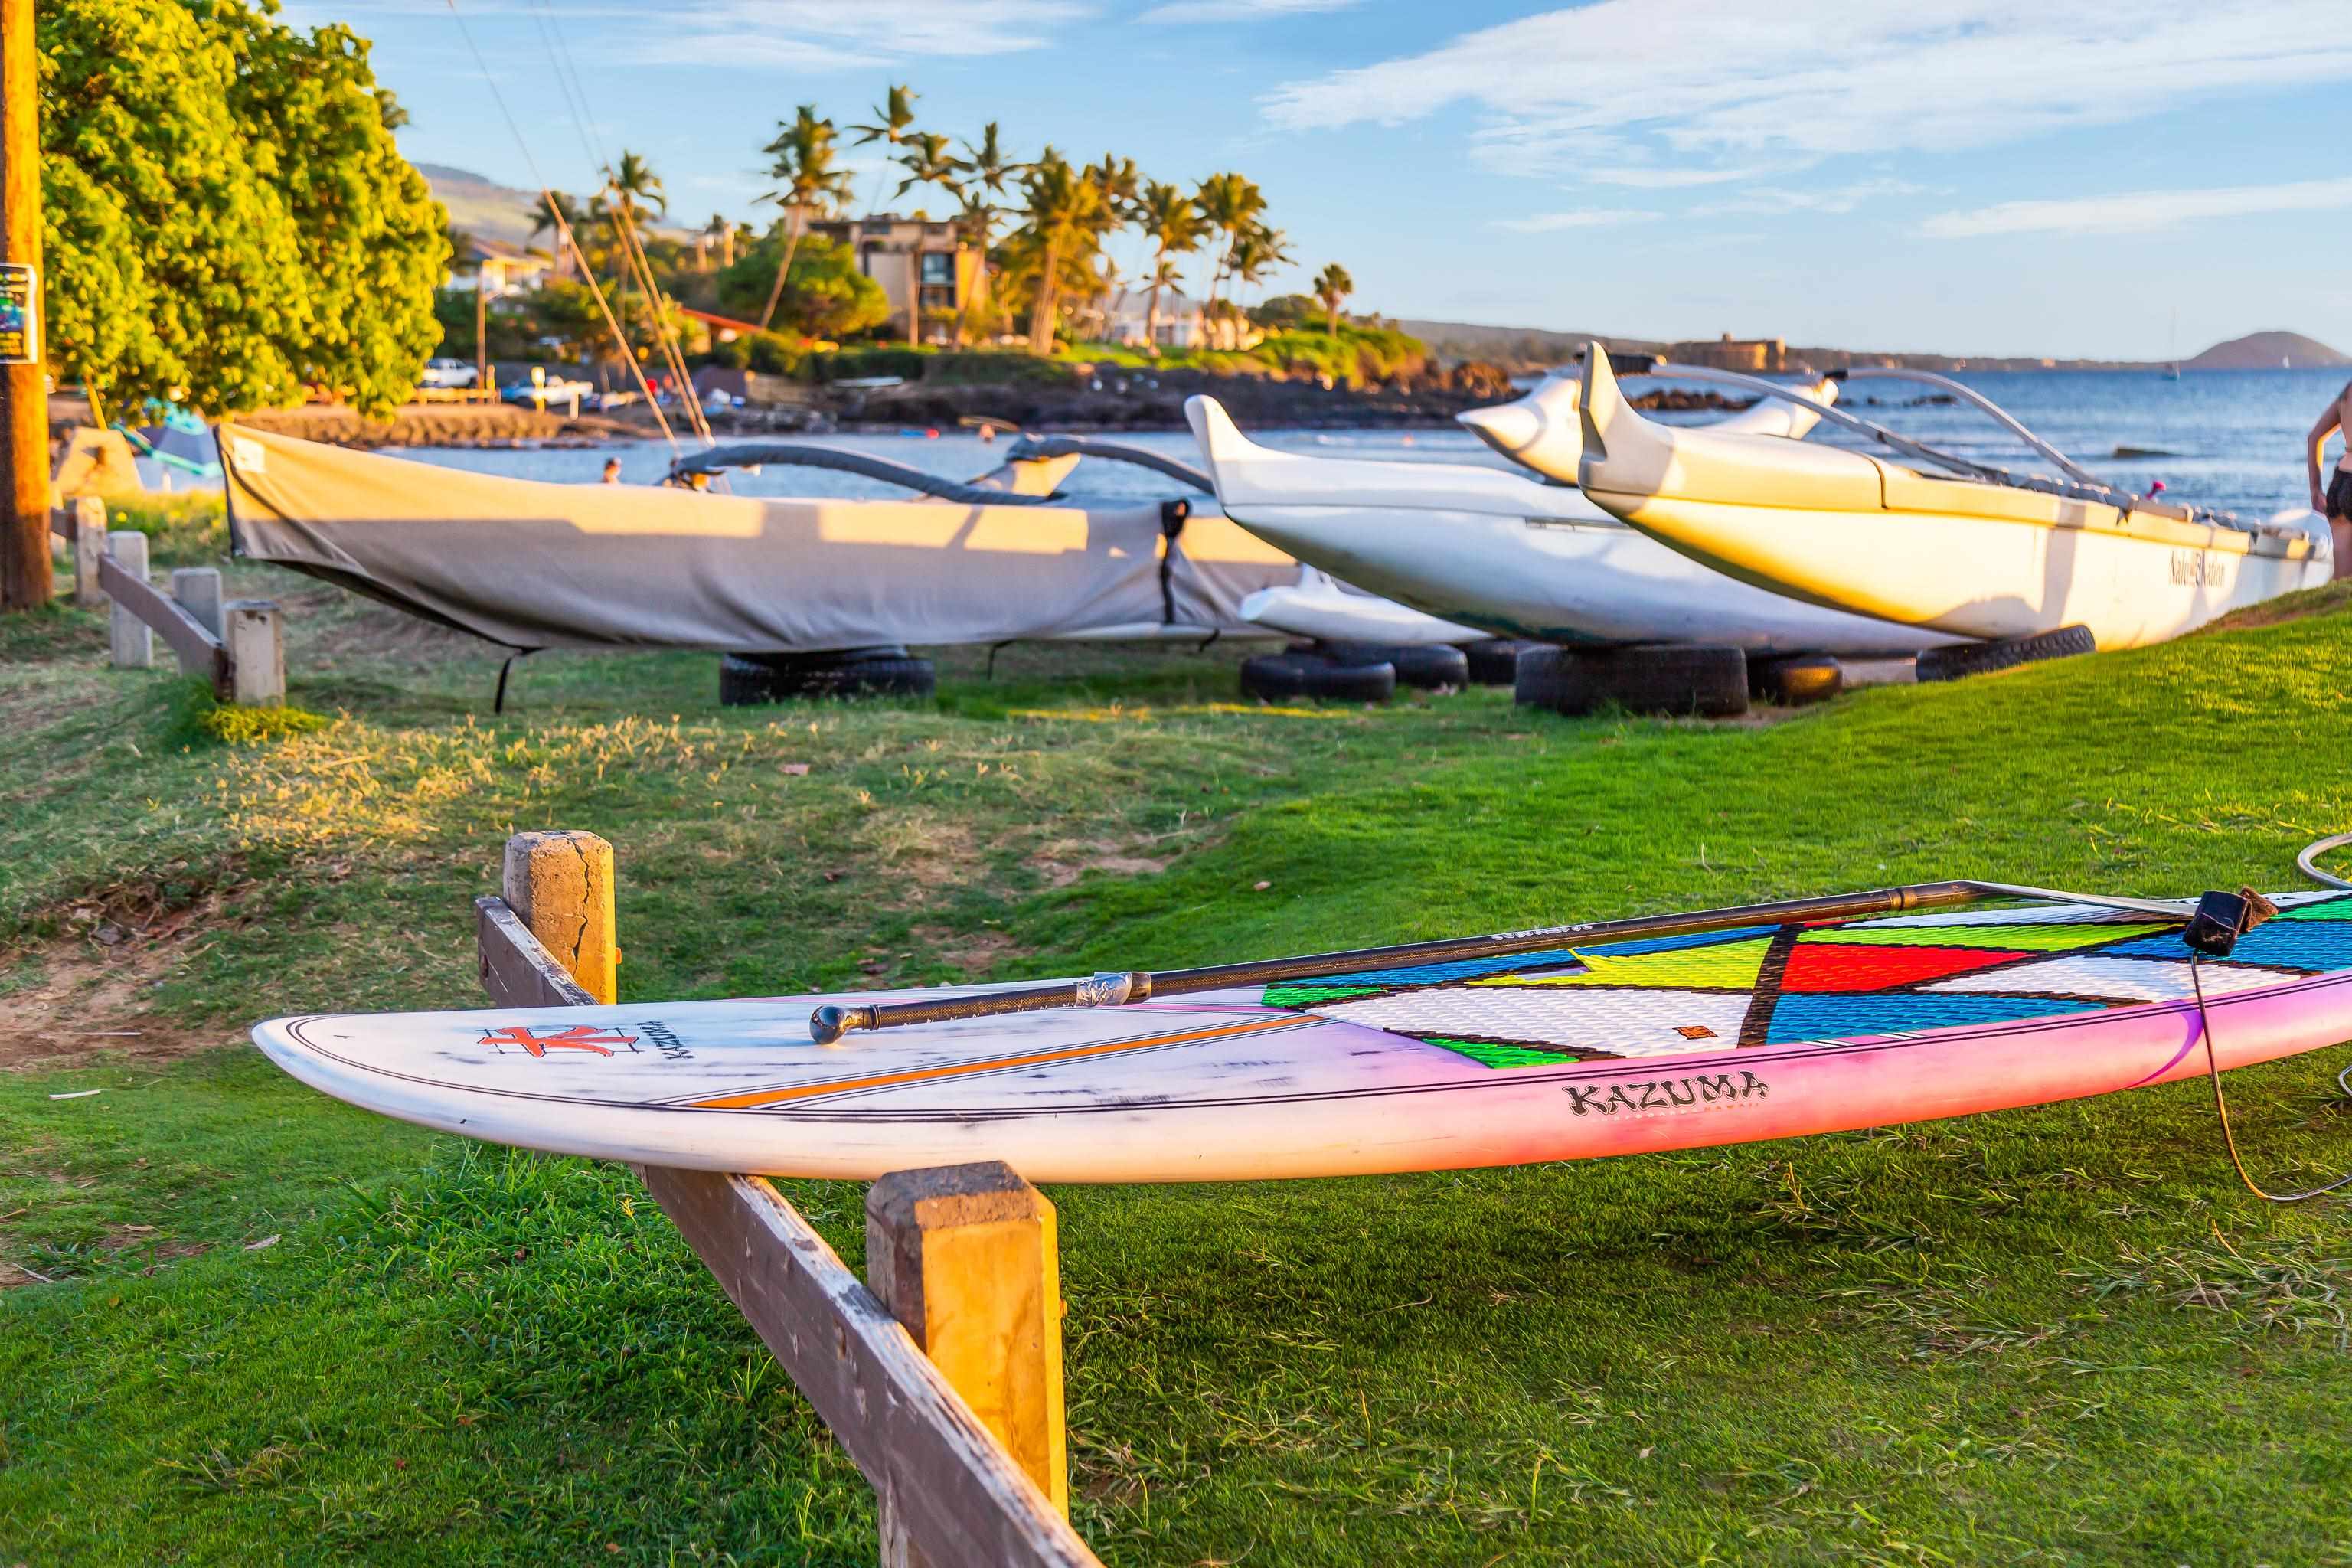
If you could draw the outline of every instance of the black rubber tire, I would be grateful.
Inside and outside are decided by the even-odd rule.
[[[902,646],[811,654],[723,655],[720,669],[720,705],[745,706],[794,700],[876,696],[929,698],[936,690],[936,669],[931,660],[909,656]]]
[[[1318,651],[1332,663],[1351,668],[1387,663],[1394,668],[1398,686],[1420,689],[1459,689],[1471,684],[1467,656],[1453,645],[1387,645],[1356,642],[1328,642]]]
[[[1392,664],[1341,665],[1317,655],[1285,654],[1255,656],[1244,661],[1239,673],[1242,695],[1268,702],[1307,698],[1356,701],[1386,701],[1394,696],[1398,675]]]
[[[1839,694],[1843,687],[1843,671],[1838,660],[1829,656],[1798,656],[1762,659],[1750,658],[1751,696],[1775,707],[1794,707],[1826,700]]]
[[[1516,684],[1517,658],[1526,649],[1547,646],[1537,642],[1507,638],[1488,638],[1459,646],[1465,657],[1471,683],[1484,686],[1510,686]]]
[[[1918,682],[1946,681],[2016,668],[2030,663],[2096,652],[2093,633],[2086,626],[2074,625],[2034,636],[1923,650],[1916,658],[1916,678]]]
[[[1735,647],[1656,645],[1601,650],[1541,647],[1524,651],[1517,661],[1514,700],[1520,704],[1575,716],[1613,705],[1635,713],[1736,718],[1748,710],[1748,683],[1744,651]]]

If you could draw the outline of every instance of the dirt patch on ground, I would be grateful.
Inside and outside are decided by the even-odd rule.
[[[1000,962],[1026,951],[1010,934],[991,929],[974,932],[950,931],[942,927],[916,925],[912,933],[964,978],[976,979],[987,976]]]
[[[1169,861],[1131,853],[1133,846],[1065,840],[1047,844],[1029,858],[1031,866],[1045,878],[1051,888],[1069,887],[1089,870],[1124,877],[1152,875],[1166,870]]]
[[[236,1041],[234,1029],[181,1029],[156,1019],[152,1003],[156,988],[202,946],[207,918],[217,910],[215,900],[162,914],[138,928],[99,918],[79,933],[33,951],[29,955],[36,980],[0,995],[0,1072],[66,1068],[100,1054],[159,1063]]]

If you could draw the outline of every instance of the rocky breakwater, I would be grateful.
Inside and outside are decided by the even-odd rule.
[[[616,418],[584,414],[577,417],[514,405],[435,403],[403,405],[387,420],[371,419],[346,406],[317,404],[239,416],[236,423],[254,429],[349,447],[593,445],[646,433]]]

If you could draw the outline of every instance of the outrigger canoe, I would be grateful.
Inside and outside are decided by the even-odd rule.
[[[1859,658],[1896,658],[1961,639],[1801,602],[1708,570],[1624,526],[1570,486],[1483,464],[1409,462],[1302,456],[1251,443],[1214,398],[1188,398],[1185,410],[1226,516],[1278,549],[1354,585],[1442,619],[1502,636],[1593,647],[1662,643],[1733,645],[1759,654],[1830,653]]]
[[[1455,418],[1497,452],[1549,479],[1577,485],[1582,448],[1580,371],[1549,374],[1526,395],[1510,403],[1465,411]],[[1802,405],[1761,395],[1748,407],[1704,426],[1710,431],[1801,439],[1819,423],[1820,416]],[[1837,384],[1823,377],[1801,389],[1811,399],[1824,405],[1836,401]]]
[[[1606,511],[1702,565],[1758,587],[1828,608],[1971,638],[2015,638],[2084,625],[2102,649],[2160,642],[2243,606],[2330,580],[2333,550],[2324,530],[2284,520],[2254,525],[2093,484],[2036,477],[2022,483],[1926,472],[1859,451],[1703,427],[1668,426],[1645,418],[1626,402],[1605,353],[1593,345],[1583,359],[1581,487]]]
[[[2183,931],[2189,906],[2049,896],[1969,909],[1983,884],[1948,884],[1153,975],[1112,974],[1067,984],[554,1008],[282,1017],[254,1028],[257,1046],[294,1078],[349,1102],[430,1128],[555,1152],[719,1171],[867,1180],[895,1170],[999,1158],[1038,1183],[1234,1180],[1428,1171],[1710,1147],[2047,1103],[2201,1076],[2209,1042],[2222,1070],[2328,1047],[2352,1034],[2352,893],[2284,895],[2281,912],[2198,968],[2207,1005],[2197,1005]]]

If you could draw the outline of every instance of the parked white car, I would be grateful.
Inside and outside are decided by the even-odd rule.
[[[474,363],[452,358],[436,358],[428,362],[422,374],[421,384],[425,387],[449,389],[473,387],[478,384],[478,367]]]

